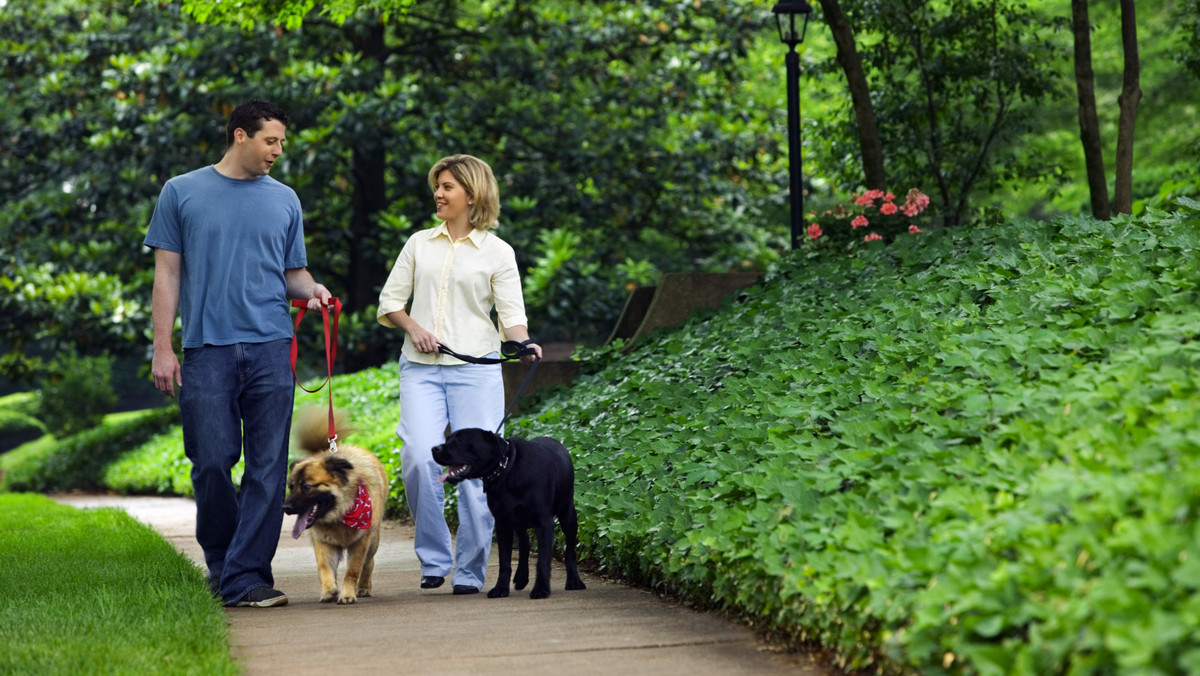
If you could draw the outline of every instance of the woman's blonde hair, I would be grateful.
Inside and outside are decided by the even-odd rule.
[[[448,170],[465,189],[472,203],[469,214],[469,222],[476,230],[487,230],[497,227],[500,208],[497,182],[489,165],[474,156],[460,154],[441,158],[428,173],[428,185],[436,192],[438,175]]]

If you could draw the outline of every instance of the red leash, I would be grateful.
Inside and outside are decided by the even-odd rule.
[[[342,305],[336,296],[321,306],[324,329],[325,351],[327,366],[327,377],[322,384],[311,390],[304,387],[300,382],[296,373],[298,349],[297,336],[300,323],[306,313],[308,301],[295,299],[291,301],[292,306],[299,308],[295,321],[295,330],[291,345],[291,365],[295,381],[305,391],[311,393],[319,392],[325,384],[329,384],[329,403],[328,436],[330,452],[338,452],[334,417],[332,376],[336,353],[338,323]],[[332,334],[330,330],[330,306],[333,310]]]

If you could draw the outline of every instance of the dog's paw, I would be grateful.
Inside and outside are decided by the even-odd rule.
[[[321,603],[330,603],[335,601],[338,599],[339,593],[337,589],[323,591],[320,600]]]
[[[518,574],[513,579],[513,587],[517,590],[522,590],[528,585],[529,579],[527,574],[522,576]]]
[[[371,589],[361,589],[361,587],[358,591],[358,597],[361,598],[372,597]]]
[[[345,595],[343,596],[339,596],[337,600],[337,605],[348,605],[357,603],[357,595]]]
[[[536,584],[529,596],[532,599],[542,599],[550,597],[550,590],[547,588],[539,588]]]
[[[569,579],[566,584],[565,589],[568,590],[581,590],[586,589],[586,585],[582,580],[578,579]]]
[[[499,586],[496,586],[487,593],[488,598],[504,598],[508,597],[510,593],[508,588]]]

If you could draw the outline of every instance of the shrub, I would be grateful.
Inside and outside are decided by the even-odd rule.
[[[114,414],[106,419],[106,423],[70,437],[56,440],[48,436],[42,441],[28,444],[0,456],[0,469],[3,473],[0,483],[0,490],[34,492],[60,491],[77,489],[90,490],[103,487],[100,475],[109,463],[136,445],[178,422],[179,415],[177,406],[135,412]]]
[[[0,453],[4,453],[25,443],[41,437],[46,434],[46,428],[40,421],[26,414],[7,409],[0,409]]]
[[[51,375],[44,380],[40,392],[39,417],[56,437],[63,438],[97,426],[106,414],[114,410],[118,398],[112,384],[112,358],[107,356],[99,357],[79,357],[75,355],[64,355],[56,360],[51,368]]]

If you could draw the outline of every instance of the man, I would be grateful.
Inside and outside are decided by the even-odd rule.
[[[295,390],[290,362],[291,321],[288,298],[305,299],[314,311],[330,301],[331,293],[307,272],[301,207],[295,191],[267,175],[284,150],[287,113],[267,101],[251,100],[238,106],[227,121],[225,156],[216,164],[172,178],[163,187],[144,243],[155,250],[152,378],[157,389],[172,397],[178,384],[185,452],[192,464],[191,474],[197,506],[196,537],[204,552],[210,587],[230,606],[269,607],[287,604],[287,596],[273,588],[272,563],[282,525],[288,442]],[[171,344],[176,313],[182,317],[182,367]],[[245,467],[239,493],[231,479],[231,470],[244,453]]]

